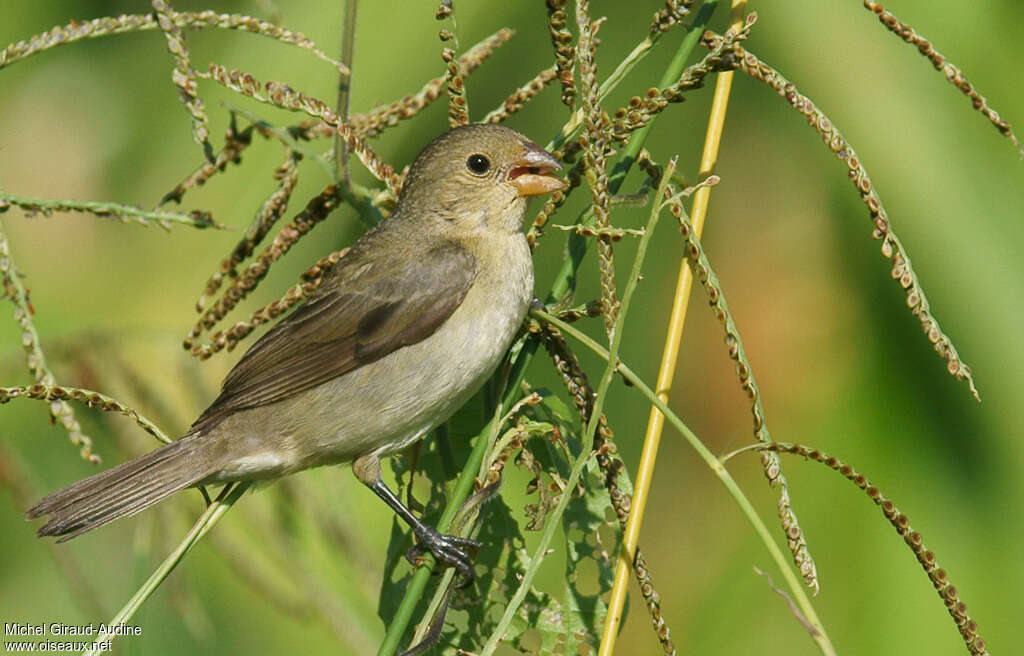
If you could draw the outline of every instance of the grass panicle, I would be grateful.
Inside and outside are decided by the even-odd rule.
[[[125,223],[133,221],[145,226],[155,224],[169,231],[172,224],[179,224],[202,229],[206,228],[227,229],[225,225],[216,222],[208,212],[195,210],[186,214],[156,210],[146,210],[141,208],[110,202],[44,199],[15,195],[0,191],[0,214],[4,213],[12,206],[16,206],[29,216],[41,215],[47,217],[51,216],[54,212],[78,212],[90,214],[102,218],[113,218]]]
[[[736,373],[743,391],[750,402],[750,410],[753,421],[753,435],[760,442],[772,441],[766,421],[760,393],[750,361],[745,352],[738,328],[728,307],[723,290],[681,202],[681,194],[677,194],[669,183],[664,191],[665,205],[678,221],[684,256],[688,262],[694,277],[701,285],[713,315],[722,327],[729,357],[735,364]],[[815,562],[808,548],[803,531],[793,509],[788,484],[777,457],[773,458],[766,453],[762,457],[762,466],[770,485],[778,490],[778,514],[794,563],[807,585],[815,595],[820,591],[820,583]]]
[[[289,200],[298,182],[298,164],[300,157],[296,152],[288,150],[283,164],[274,171],[274,177],[279,183],[278,187],[261,206],[242,239],[236,245],[230,254],[221,263],[219,270],[210,277],[203,293],[196,305],[197,312],[202,312],[207,300],[219,290],[226,277],[238,278],[237,267],[248,258],[287,209]]]
[[[575,55],[578,66],[580,87],[580,96],[585,117],[586,134],[581,138],[584,149],[585,174],[591,193],[597,240],[597,246],[605,328],[610,337],[618,314],[620,303],[617,297],[614,258],[610,239],[604,231],[610,227],[608,179],[606,168],[606,153],[609,143],[607,115],[601,110],[595,58],[597,46],[590,17],[588,0],[576,0],[576,21],[579,32]]]
[[[353,114],[348,121],[356,135],[365,138],[377,136],[384,130],[397,125],[401,121],[412,118],[438,98],[441,92],[447,85],[447,75],[431,79],[416,93],[367,112]],[[466,77],[478,68],[495,50],[509,41],[515,35],[513,30],[503,28],[483,40],[471,48],[457,60],[459,68]]]
[[[384,163],[366,142],[355,135],[350,125],[341,122],[340,117],[326,103],[294,89],[286,84],[272,80],[263,84],[250,74],[241,71],[228,69],[215,63],[210,63],[209,72],[199,76],[215,81],[225,87],[257,101],[287,110],[304,112],[323,121],[334,128],[347,143],[349,149],[379,181],[385,182],[391,192],[397,195],[399,180],[392,167]]]
[[[574,71],[575,65],[575,49],[573,45],[573,35],[566,27],[567,23],[566,0],[546,0],[549,20],[548,29],[555,55],[557,76],[562,90],[561,98],[563,103],[572,110],[576,91]]]
[[[221,320],[263,280],[272,265],[291,249],[294,244],[328,216],[339,204],[338,185],[332,183],[326,186],[319,194],[309,201],[304,209],[288,224],[279,231],[271,244],[266,247],[258,258],[246,267],[223,293],[220,298],[204,311],[184,342],[184,348],[192,351],[195,356],[203,353],[203,348],[195,346],[194,342],[204,331],[213,327]]]
[[[85,39],[96,38],[120,34],[161,29],[155,13],[143,14],[124,14],[113,17],[105,17],[84,21],[74,21],[9,45],[0,52],[0,69],[54,47],[66,45]],[[303,34],[286,29],[276,24],[247,15],[217,13],[212,11],[180,12],[167,8],[161,13],[180,29],[215,28],[253,33],[307,50],[316,57],[332,65],[342,75],[348,71],[344,65],[328,56]]]
[[[921,534],[913,529],[907,516],[899,510],[893,502],[885,497],[866,477],[851,466],[815,448],[798,444],[771,442],[752,445],[726,456],[723,461],[743,451],[768,451],[796,455],[808,460],[822,464],[839,473],[863,491],[881,510],[883,514],[914,554],[948,611],[972,656],[988,656],[986,641],[980,635],[976,621],[971,618],[967,611],[967,605],[962,601],[958,589],[950,582],[947,572],[938,566],[934,552],[925,548]]]
[[[674,27],[682,22],[689,13],[695,3],[695,0],[667,0],[663,9],[655,12],[653,20],[649,28],[650,35],[655,38],[667,32]]]
[[[1011,141],[1023,159],[1024,157],[1024,148],[1014,132],[1011,125],[989,106],[987,99],[979,94],[961,70],[935,49],[932,43],[920,34],[910,25],[902,21],[877,2],[870,0],[864,0],[864,7],[876,14],[880,22],[888,29],[906,42],[916,47],[921,55],[927,58],[937,70],[941,71],[948,82],[955,86],[965,96],[970,100],[973,108],[985,116],[1000,133]]]
[[[456,53],[455,49],[444,46],[441,53],[441,57],[446,69],[444,77],[449,103],[448,109],[449,127],[455,127],[469,124],[468,104],[465,86],[465,73],[460,61],[456,59]],[[453,30],[443,28],[439,33],[439,38],[443,44],[454,39],[457,46],[457,40],[454,32],[456,25],[453,3],[441,4],[434,18],[439,21],[450,21]]]
[[[322,283],[326,274],[341,258],[348,249],[337,251],[323,258],[302,274],[300,283],[293,286],[280,298],[267,304],[253,312],[248,320],[238,322],[229,329],[218,331],[211,336],[209,343],[191,347],[191,352],[201,359],[206,359],[222,350],[231,351],[257,327],[271,321],[312,294]]]
[[[531,100],[547,87],[557,76],[557,69],[552,66],[542,70],[530,80],[508,96],[501,106],[490,112],[480,121],[483,123],[499,123],[520,110]]]
[[[498,124],[518,112],[557,80],[563,105],[560,128],[547,147],[563,161],[568,189],[550,194],[526,236],[533,248],[549,225],[566,233],[565,256],[546,297],[551,313],[537,307],[485,396],[486,425],[477,435],[459,473],[445,431],[431,445],[446,466],[423,505],[410,503],[442,532],[478,537],[494,550],[478,553],[477,580],[469,590],[457,590],[453,571],[442,572],[432,596],[426,593],[436,562],[428,553],[408,577],[398,565],[410,533],[396,527],[379,596],[388,631],[377,653],[394,656],[420,613],[407,656],[433,647],[490,656],[502,646],[538,653],[612,653],[629,579],[635,577],[661,649],[671,655],[676,649],[647,560],[637,543],[653,469],[646,440],[634,487],[604,411],[615,379],[622,379],[689,443],[731,494],[786,580],[787,598],[824,655],[836,653],[798,577],[816,594],[819,581],[777,455],[792,452],[835,469],[866,491],[914,551],[975,656],[988,652],[958,593],[904,516],[854,469],[809,447],[777,443],[769,433],[758,387],[724,295],[699,239],[724,116],[731,73],[736,67],[771,86],[806,118],[841,161],[870,211],[875,235],[924,331],[953,374],[975,390],[969,370],[932,316],[919,281],[860,160],[828,118],[780,74],[742,48],[757,18],[734,0],[732,26],[721,36],[705,30],[720,2],[709,0],[693,15],[695,0],[667,0],[630,51],[600,81],[596,59],[601,19],[592,19],[588,0],[545,0],[552,60],[479,120]],[[412,118],[445,93],[449,126],[470,123],[465,79],[515,33],[501,28],[460,55],[453,2],[444,0],[437,7],[444,73],[400,99],[359,112],[349,109],[357,0],[345,1],[340,61],[329,57],[301,34],[247,15],[175,11],[166,0],[152,0],[153,12],[69,23],[0,50],[0,69],[59,45],[117,34],[161,30],[172,58],[171,77],[191,118],[193,138],[203,148],[203,161],[150,211],[109,203],[36,199],[0,192],[0,213],[17,206],[30,215],[72,210],[159,226],[223,227],[204,212],[174,213],[160,209],[240,161],[255,133],[282,149],[273,189],[206,285],[185,348],[202,360],[236,345],[316,292],[347,250],[328,252],[277,298],[226,327],[216,328],[267,278],[270,268],[341,205],[351,206],[366,227],[378,223],[395,205],[406,172],[382,160],[368,141]],[[702,287],[750,404],[755,446],[771,486],[779,489],[778,511],[791,554],[792,564],[724,465],[666,404],[668,386],[651,386],[620,359],[631,303],[645,268],[648,247],[667,209],[682,234],[684,263]],[[251,546],[255,561],[235,554],[241,541],[218,534],[213,544],[240,579],[286,614],[323,621],[345,649],[363,654],[375,646],[367,618],[376,567],[363,537],[340,521],[324,491],[286,479],[272,492],[278,506],[270,518],[242,508],[240,521],[269,538]],[[32,319],[30,298],[0,229],[0,270],[36,385],[0,387],[0,405],[18,397],[44,400],[86,458],[98,461],[75,418],[69,401],[124,415],[164,442],[169,439],[155,424],[113,397],[93,391],[113,380],[137,389],[148,412],[156,406],[160,420],[183,412],[155,388],[115,361],[87,353],[68,357],[96,377],[81,387],[59,385],[46,363]],[[299,47],[335,67],[339,94],[334,108],[282,81],[260,81],[255,75],[214,62],[197,72],[183,32],[195,28],[245,31]],[[696,187],[685,187],[674,159],[662,171],[647,150],[651,126],[671,105],[682,101],[717,73],[707,140]],[[251,485],[227,484],[172,552],[113,618],[111,625],[128,621],[198,541]],[[210,81],[246,99],[302,114],[292,125],[277,125],[241,107],[227,106],[231,121],[219,153],[211,146],[200,81]],[[1022,149],[1009,125],[933,45],[875,2],[863,2],[888,28],[916,47],[1017,147]],[[357,561],[356,589],[332,590],[319,579],[320,560],[307,563],[300,517],[307,517],[339,555]],[[541,531],[528,545],[498,491],[511,461],[528,480],[524,529]],[[633,69],[680,25],[684,31],[658,85],[635,83]],[[581,305],[571,298],[592,239],[595,243],[601,297]],[[564,534],[565,583],[558,596],[536,583],[541,566]],[[526,382],[527,366],[543,346],[564,389],[555,394]],[[572,337],[605,361],[596,389],[565,337]],[[635,237],[636,254],[622,288],[617,283],[614,242]],[[299,177],[310,164],[323,168],[333,182],[297,200]],[[613,224],[613,209],[646,202],[651,206],[644,227]],[[575,220],[552,219],[584,181],[590,193]],[[601,317],[607,347],[567,323]],[[609,115],[603,107],[610,94],[628,81],[627,103]],[[349,179],[350,154],[376,179],[365,186]],[[633,193],[618,194],[635,163],[645,176]],[[127,424],[102,419],[126,444]],[[696,190],[694,221],[684,209],[683,199]],[[296,201],[304,207],[281,228],[276,226]],[[687,66],[699,42],[708,51]],[[596,584],[592,595],[580,582],[584,574]],[[0,481],[13,480],[0,458]]]
[[[709,43],[710,33],[704,35],[701,42],[710,46],[709,51],[701,60],[686,68],[678,80],[662,89],[650,88],[641,96],[637,95],[632,97],[625,106],[616,110],[613,115],[612,133],[616,142],[625,143],[631,133],[648,125],[653,117],[666,109],[670,103],[684,102],[686,92],[701,88],[706,77],[711,73],[730,70],[734,67],[731,55],[733,47],[748,38],[752,27],[756,21],[757,14],[752,12],[738,29],[730,29],[722,38]]]
[[[568,187],[564,190],[553,192],[546,200],[544,205],[530,224],[527,234],[527,241],[531,248],[535,247],[539,239],[543,236],[545,227],[550,217],[563,205],[570,195],[582,182],[584,166],[584,161],[580,160],[567,171],[565,178]]]
[[[212,163],[204,159],[194,172],[179,183],[160,200],[159,207],[172,202],[180,204],[186,192],[191,189],[203,185],[212,177],[219,172],[223,172],[229,163],[240,164],[241,160],[241,153],[251,144],[253,131],[255,126],[250,125],[239,131],[236,124],[236,115],[232,112],[230,122],[225,134],[224,146],[216,155]]]
[[[170,443],[171,439],[155,424],[131,407],[109,396],[95,391],[75,387],[38,383],[32,386],[0,387],[0,404],[4,404],[18,398],[34,399],[51,403],[65,403],[73,401],[104,411],[122,414],[130,419],[162,443]]]
[[[557,328],[539,322],[530,326],[531,333],[536,334],[550,356],[583,423],[589,423],[592,413],[595,394],[579,361]],[[632,502],[631,485],[624,489],[621,480],[626,477],[625,463],[618,457],[613,433],[603,413],[599,419],[593,447],[594,457],[603,475],[602,482],[607,489],[620,529],[625,530]],[[675,654],[675,646],[671,638],[671,631],[661,611],[660,595],[654,585],[649,565],[641,549],[637,547],[632,561],[634,575],[639,586],[656,635],[666,654]]]
[[[725,468],[721,460],[712,454],[699,438],[633,370],[626,362],[612,356],[607,349],[573,326],[544,311],[535,308],[530,311],[533,317],[557,327],[561,332],[572,337],[608,363],[614,364],[614,370],[652,404],[694,449],[729,492],[741,509],[784,576],[791,594],[802,612],[818,631],[813,637],[823,654],[834,656],[836,652],[813,606],[792,571],[785,557],[775,543],[769,530],[737,483]],[[602,642],[602,649],[605,644],[606,635]]]
[[[173,11],[165,0],[151,0],[159,28],[165,35],[168,45],[168,50],[176,62],[171,75],[173,82],[178,89],[180,97],[192,119],[193,138],[201,146],[206,160],[211,163],[215,161],[213,148],[209,141],[209,127],[204,104],[197,94],[196,87],[196,75],[191,63],[190,55],[180,26],[176,24],[171,15]]]
[[[56,377],[49,368],[33,318],[34,310],[29,297],[29,291],[22,281],[21,275],[14,262],[2,223],[0,223],[0,280],[4,295],[14,304],[14,319],[21,333],[21,344],[26,356],[26,363],[29,371],[40,386],[48,387],[56,385]],[[71,406],[65,399],[50,399],[49,410],[52,421],[59,424],[65,429],[72,444],[78,447],[81,458],[95,464],[102,462],[100,456],[92,451],[92,439],[83,432]]]
[[[884,258],[891,261],[891,276],[904,290],[909,311],[917,318],[924,333],[936,352],[945,360],[947,372],[956,379],[966,382],[972,395],[980,402],[980,397],[968,365],[963,362],[951,340],[943,331],[931,312],[930,305],[904,246],[893,230],[889,217],[862,161],[832,121],[807,97],[777,71],[751,53],[737,46],[737,55],[741,69],[751,77],[766,84],[803,116],[833,154],[846,164],[848,177],[860,195],[870,214],[873,227],[872,236],[882,242],[881,251]],[[719,42],[716,36],[708,40],[709,45]]]

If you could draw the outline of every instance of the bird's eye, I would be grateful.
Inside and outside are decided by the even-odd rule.
[[[481,175],[485,174],[491,167],[491,163],[486,156],[479,154],[473,154],[467,160],[467,167],[473,174]]]

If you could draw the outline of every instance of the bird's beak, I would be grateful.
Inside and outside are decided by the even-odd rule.
[[[566,189],[567,185],[563,180],[553,175],[554,171],[562,168],[556,158],[548,152],[535,144],[528,142],[524,144],[524,153],[514,164],[508,175],[508,182],[516,188],[520,196],[532,196]]]

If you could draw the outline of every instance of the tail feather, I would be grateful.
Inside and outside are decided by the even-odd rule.
[[[202,456],[202,443],[197,441],[195,436],[189,436],[103,472],[96,474],[48,495],[25,513],[28,520],[48,515],[48,520],[37,532],[39,536],[60,536],[60,543],[119,518],[133,515],[164,499],[174,493],[197,484],[216,470],[215,466]]]

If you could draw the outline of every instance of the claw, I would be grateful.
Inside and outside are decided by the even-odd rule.
[[[464,578],[459,587],[463,587],[471,583],[475,577],[472,559],[466,550],[475,551],[481,547],[482,543],[468,538],[441,534],[438,530],[423,523],[407,508],[381,480],[379,463],[375,455],[371,454],[354,460],[353,470],[362,482],[368,486],[398,514],[412,529],[418,543],[407,552],[406,557],[414,566],[418,566],[422,555],[428,551],[435,556],[437,562],[447,567],[454,567]]]
[[[476,551],[483,544],[470,538],[442,534],[432,527],[424,525],[420,528],[414,529],[418,543],[408,550],[406,557],[414,566],[418,564],[423,554],[429,552],[443,565],[455,568],[464,579],[458,587],[464,587],[472,582],[475,577],[472,559],[466,550]]]

